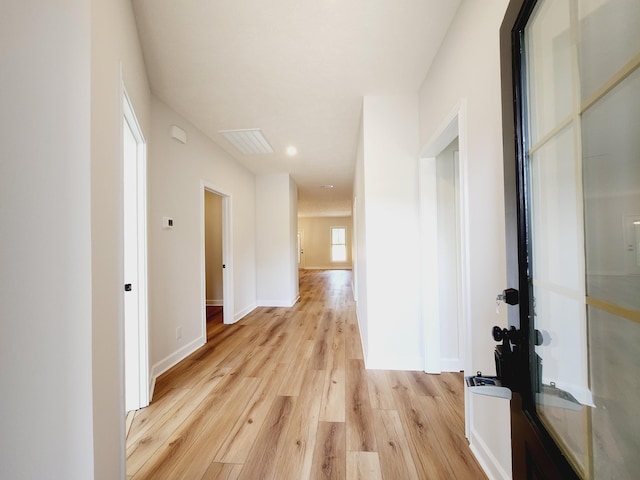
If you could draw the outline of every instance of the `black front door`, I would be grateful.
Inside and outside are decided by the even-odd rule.
[[[512,424],[513,478],[518,479],[582,478],[587,479],[637,479],[640,468],[640,199],[640,10],[638,0],[511,0],[501,29],[505,194],[507,241],[508,286],[519,290],[519,305],[510,309],[508,323],[518,331],[511,336],[513,377]]]

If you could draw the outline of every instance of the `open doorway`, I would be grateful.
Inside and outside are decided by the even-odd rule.
[[[207,318],[226,324],[231,324],[235,322],[233,295],[233,277],[231,229],[231,197],[211,185],[201,182],[202,202],[202,241],[201,245],[202,271],[201,283],[202,287],[202,319],[203,337],[207,338]]]
[[[464,106],[462,102],[449,117],[438,134],[421,152],[420,163],[420,202],[422,243],[424,354],[425,361],[424,370],[429,373],[468,370],[466,360],[470,358],[471,328],[468,313],[468,254],[466,192],[466,180],[467,176],[464,123]]]
[[[146,149],[143,135],[126,92],[123,93],[123,146],[122,150],[123,192],[123,236],[124,270],[124,343],[125,387],[125,407],[127,412],[146,407],[149,403],[148,334],[147,297],[147,246],[146,223]]]
[[[223,323],[223,312],[224,308],[223,293],[224,289],[223,274],[222,227],[222,196],[205,189],[204,195],[205,201],[205,296],[206,319],[208,330],[212,323]]]
[[[461,306],[459,293],[461,288],[461,277],[460,200],[459,161],[458,136],[436,157],[436,178],[438,257],[438,316],[440,327],[440,367],[442,371],[462,371],[463,346]]]

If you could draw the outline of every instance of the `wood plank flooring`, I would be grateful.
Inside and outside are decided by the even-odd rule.
[[[127,478],[135,480],[266,479],[352,479],[375,480],[434,479],[482,479],[486,477],[472,455],[464,435],[462,374],[427,375],[419,372],[365,370],[351,287],[351,271],[300,271],[300,300],[293,308],[259,308],[234,325],[223,325],[218,319],[208,322],[208,343],[158,379],[151,405],[129,416],[127,442]]]

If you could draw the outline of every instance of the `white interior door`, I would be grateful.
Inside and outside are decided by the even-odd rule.
[[[125,407],[127,412],[147,406],[149,402],[148,385],[148,340],[146,278],[146,166],[144,140],[130,104],[125,94],[123,128],[123,213],[124,253],[124,351],[125,377]]]

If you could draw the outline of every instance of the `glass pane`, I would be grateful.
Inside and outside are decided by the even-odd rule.
[[[638,414],[638,396],[640,392],[640,365],[637,360],[640,356],[640,323],[593,308],[589,308],[590,354],[592,384],[596,408],[591,409],[593,456],[593,478],[598,479],[637,479],[640,466],[640,422]],[[619,286],[613,283],[608,287],[634,288],[637,299],[640,286],[640,278],[621,277]],[[640,312],[640,304],[636,304],[636,312]]]
[[[557,289],[568,289],[575,294],[583,293],[584,288],[581,216],[581,207],[578,187],[581,179],[577,177],[576,154],[574,146],[574,128],[567,127],[530,156],[531,211],[530,212],[532,227],[535,237],[532,243],[533,269],[536,281]]]
[[[615,89],[583,114],[583,155],[587,240],[587,270],[590,275],[603,274],[617,275],[624,274],[639,274],[636,258],[635,223],[640,215],[640,160],[638,156],[640,149],[640,71],[636,71]]]
[[[535,381],[537,412],[579,468],[585,470],[588,464],[587,435],[588,418],[586,406],[593,405],[589,384],[584,275],[584,259],[580,168],[575,147],[575,128],[571,125],[559,132],[531,155],[529,161],[531,247],[531,288],[534,301],[533,314],[535,328],[542,333],[543,341],[535,350],[540,360],[539,376]]]
[[[332,261],[337,262],[346,261],[347,257],[346,256],[346,247],[343,245],[333,245],[332,248]]]
[[[530,123],[530,136],[532,146],[572,113],[573,106],[571,60],[571,38],[569,26],[569,2],[565,0],[553,0],[555,1],[540,2],[539,6],[526,27],[527,52],[526,56],[528,83],[527,83]]]
[[[638,24],[640,17],[640,0],[580,0],[577,4],[579,9],[580,27],[579,60],[580,66],[582,98],[587,99],[603,84],[627,63],[640,52],[640,29]]]
[[[582,122],[583,142],[585,227],[587,271],[587,283],[591,377],[595,406],[591,411],[594,478],[608,478],[625,479],[637,478],[640,470],[640,420],[637,409],[640,392],[640,273],[637,260],[636,222],[640,222],[640,137],[640,71],[638,70],[584,113]]]

